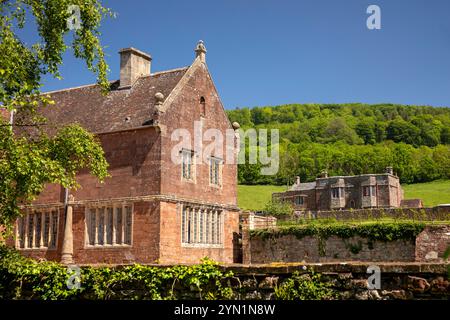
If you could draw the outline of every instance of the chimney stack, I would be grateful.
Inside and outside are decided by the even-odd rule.
[[[300,183],[300,177],[298,176],[296,176],[296,185],[299,185]]]
[[[386,167],[385,171],[388,175],[389,174],[393,175],[393,167],[389,166],[387,167]]]
[[[148,54],[134,48],[124,48],[119,51],[120,57],[120,88],[130,88],[139,77],[144,76],[150,75],[151,63],[152,57]]]
[[[328,174],[327,170],[323,170],[321,173],[321,178],[328,178]]]

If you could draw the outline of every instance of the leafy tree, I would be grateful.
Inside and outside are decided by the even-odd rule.
[[[387,128],[387,139],[393,140],[395,142],[404,142],[409,144],[416,145],[416,146],[420,144],[420,130],[414,125],[402,119],[397,119],[390,122]]]
[[[67,188],[77,188],[75,176],[80,169],[86,168],[102,181],[107,175],[107,163],[100,145],[97,139],[78,125],[67,126],[51,136],[46,133],[41,125],[45,120],[36,114],[37,107],[51,107],[52,102],[49,97],[40,93],[41,79],[47,74],[60,78],[58,69],[62,62],[63,53],[71,46],[76,57],[85,61],[88,69],[97,75],[98,82],[104,93],[108,91],[107,69],[103,49],[100,44],[98,28],[102,19],[110,12],[96,0],[7,0],[0,3],[0,105],[4,108],[3,112],[17,112],[18,116],[13,128],[4,117],[0,117],[0,224],[5,226],[10,230],[15,220],[21,213],[19,206],[33,200],[43,189],[46,183],[58,183]],[[39,41],[29,46],[19,38],[20,30],[26,26],[25,17],[34,17]],[[79,28],[73,31],[69,29],[73,11],[69,11],[69,5],[77,5],[80,13]],[[70,44],[65,43],[70,33],[72,37]],[[24,129],[32,126],[33,132]]]
[[[291,204],[290,203],[278,200],[270,200],[265,206],[263,211],[270,215],[275,216],[283,216],[292,215],[293,213],[293,208]]]
[[[375,123],[374,122],[369,120],[364,119],[358,123],[355,129],[356,133],[363,139],[365,144],[374,144],[376,141]]]
[[[445,126],[447,127],[443,127],[441,131],[441,143],[444,144],[450,144],[450,126]]]

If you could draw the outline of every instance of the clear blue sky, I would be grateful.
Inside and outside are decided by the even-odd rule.
[[[421,105],[450,106],[450,0],[291,0],[215,0],[177,1],[111,0],[103,3],[117,13],[117,18],[105,21],[102,27],[102,42],[106,47],[107,58],[111,71],[109,79],[117,79],[119,72],[119,57],[117,52],[120,48],[132,46],[153,55],[152,72],[189,65],[193,60],[196,40],[203,39],[207,48],[207,62],[223,102],[226,108],[293,103],[341,103],[345,102],[417,104]],[[95,78],[68,52],[62,67],[63,80],[46,78],[44,90],[52,90],[96,82]],[[367,8],[371,3],[381,7],[381,30],[368,30],[366,26]]]

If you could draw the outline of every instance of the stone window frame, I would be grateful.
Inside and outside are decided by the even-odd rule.
[[[134,232],[134,203],[124,202],[116,202],[112,203],[99,203],[87,205],[85,207],[84,223],[85,227],[84,248],[87,249],[112,248],[128,248],[133,246]],[[103,216],[103,220],[102,229],[103,235],[101,243],[98,234],[100,225],[98,222],[99,216]],[[120,209],[120,234],[118,231],[118,209]],[[129,229],[126,228],[125,222],[129,221],[127,217],[130,213],[130,221]],[[112,209],[112,226],[109,213],[109,209]],[[91,236],[92,232],[94,227],[94,234],[93,245]],[[111,230],[111,240],[109,240],[108,234],[108,230]],[[93,219],[92,210],[95,210],[95,219]],[[120,235],[120,243],[116,243]],[[92,226],[93,220],[95,225]],[[129,242],[127,242],[127,238],[129,238]]]
[[[199,100],[200,106],[200,113],[202,117],[205,117],[206,115],[206,100],[204,96],[201,96]]]
[[[224,219],[225,215],[222,209],[211,207],[192,204],[182,204],[180,207],[180,238],[181,246],[187,248],[224,248]],[[189,221],[193,218],[194,222]]]
[[[343,187],[331,187],[331,198],[334,199],[340,199],[345,198],[345,188]],[[335,193],[335,192],[337,189],[337,197]]]
[[[365,197],[376,197],[377,195],[377,190],[376,185],[364,185],[366,186],[362,186],[362,196]],[[367,191],[369,192],[366,192]]]
[[[183,148],[183,149],[180,150],[181,164],[181,180],[187,182],[196,183],[196,152],[193,150]],[[190,164],[189,177],[186,177],[185,172],[185,156],[189,157],[191,160]]]
[[[222,188],[223,182],[223,170],[224,160],[220,158],[214,156],[210,156],[209,158],[208,156],[208,175],[209,185],[212,187],[218,188]],[[216,163],[217,177],[217,181],[213,181],[212,177],[213,163],[214,162]]]
[[[26,210],[24,215],[16,220],[15,230],[15,248],[19,250],[57,250],[58,244],[60,213],[59,208],[52,207],[48,208]],[[40,215],[40,223],[39,230],[37,230],[38,215]],[[30,221],[32,227],[31,236],[32,234],[31,243],[31,247],[30,244]],[[39,233],[39,245],[37,245],[37,239],[36,237]],[[44,242],[45,238],[47,238],[47,243]],[[48,216],[48,225],[46,222]]]
[[[294,204],[298,206],[300,206],[304,205],[305,201],[303,200],[305,200],[305,196],[299,195],[295,196],[294,197]],[[302,201],[297,202],[297,199],[299,199]]]

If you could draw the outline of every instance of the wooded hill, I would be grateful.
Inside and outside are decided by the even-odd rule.
[[[285,184],[298,174],[303,181],[312,181],[325,169],[332,175],[347,175],[383,172],[385,167],[391,165],[404,183],[424,182],[442,178],[450,178],[450,108],[385,104],[371,105],[355,103],[356,104],[295,104],[237,109],[227,111],[231,121],[238,121],[243,129],[253,128],[280,129],[280,169],[277,175],[271,176],[260,175],[260,165],[239,165],[239,184]]]

